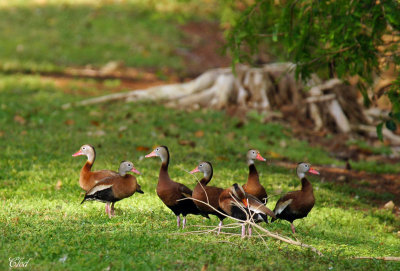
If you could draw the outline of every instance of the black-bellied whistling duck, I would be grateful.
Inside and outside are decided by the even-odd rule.
[[[242,187],[235,183],[233,186],[226,189],[220,194],[219,201],[219,205],[224,212],[233,217],[244,221],[248,219],[248,218],[252,218],[254,222],[259,222],[264,221],[268,223],[267,215],[275,218],[275,214],[269,209],[260,201],[255,197],[245,192]],[[242,239],[245,235],[245,224],[242,224]],[[251,237],[251,227],[249,227],[249,234]]]
[[[162,164],[160,169],[158,182],[156,190],[157,194],[166,206],[172,210],[177,217],[177,226],[180,227],[180,216],[182,213],[183,219],[182,228],[184,228],[186,224],[186,216],[189,214],[193,214],[197,215],[201,213],[194,203],[191,199],[186,199],[188,195],[191,196],[193,192],[188,187],[180,183],[175,182],[170,179],[168,172],[169,159],[170,157],[168,148],[165,146],[160,146],[155,148],[151,153],[145,156],[146,158],[151,157],[160,157]],[[201,214],[204,216],[208,217],[207,215]]]
[[[265,188],[260,184],[259,177],[257,170],[254,164],[254,160],[264,161],[264,163],[267,159],[263,158],[258,150],[249,150],[247,153],[247,163],[249,167],[249,173],[247,183],[243,185],[243,188],[245,192],[254,196],[259,199],[259,200],[265,204],[267,203],[268,199],[268,197]]]
[[[119,201],[125,198],[132,196],[136,192],[143,194],[144,193],[141,188],[136,179],[133,175],[127,174],[129,172],[133,172],[140,175],[140,172],[136,170],[132,162],[128,161],[123,161],[120,165],[119,170],[119,174],[116,176],[108,177],[100,181],[91,189],[86,193],[84,198],[81,204],[88,200],[94,200],[107,203],[108,205],[112,202],[111,211],[108,207],[108,214],[110,218],[114,215],[114,206],[115,202]]]
[[[286,220],[291,223],[291,228],[294,235],[295,231],[295,228],[293,224],[293,220],[300,219],[306,217],[313,207],[315,203],[315,198],[313,192],[312,184],[309,182],[305,176],[305,173],[309,172],[310,173],[319,175],[319,172],[312,168],[310,164],[306,163],[299,163],[296,169],[297,175],[301,180],[302,187],[301,190],[289,192],[283,196],[278,200],[274,209],[274,212],[277,218]],[[274,221],[275,219],[271,220]]]
[[[80,150],[72,155],[73,157],[83,155],[87,156],[87,161],[84,165],[80,173],[79,184],[81,188],[87,192],[99,181],[104,178],[114,176],[118,176],[118,173],[114,171],[108,170],[90,171],[96,158],[96,153],[94,147],[88,144],[81,146]]]
[[[202,179],[198,182],[193,191],[192,195],[194,202],[198,209],[204,213],[211,214],[217,216],[220,220],[218,227],[218,233],[219,235],[222,224],[223,219],[226,218],[223,210],[219,206],[219,197],[224,189],[212,186],[206,186],[212,178],[213,174],[213,168],[211,162],[201,162],[197,167],[189,173],[193,174],[197,172],[202,172],[204,175]],[[211,206],[208,206],[201,202],[205,202]],[[209,207],[212,206],[213,208]]]

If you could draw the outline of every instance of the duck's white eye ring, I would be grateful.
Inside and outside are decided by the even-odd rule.
[[[156,151],[159,151],[159,148],[157,148]]]
[[[82,150],[85,150],[86,148],[87,147],[83,147]]]
[[[309,167],[306,163],[305,167],[308,168]]]
[[[204,165],[200,164],[199,167],[202,167]]]

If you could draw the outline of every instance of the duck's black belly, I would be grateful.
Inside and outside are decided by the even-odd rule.
[[[306,217],[311,210],[312,209],[308,210],[300,211],[292,210],[289,205],[288,207],[284,209],[281,213],[276,215],[277,218],[286,220],[292,223],[294,220],[299,219]]]
[[[194,215],[200,214],[200,211],[191,199],[187,199],[179,201],[174,205],[166,205],[167,207],[173,211],[176,216],[179,216],[181,213],[184,217],[185,216],[188,214],[196,214]]]
[[[92,195],[90,195],[86,196],[86,200],[94,200],[106,203],[109,202],[116,202],[120,200],[120,199],[115,197],[112,191],[112,187],[106,189],[97,191],[97,192]]]

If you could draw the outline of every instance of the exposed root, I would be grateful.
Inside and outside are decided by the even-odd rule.
[[[150,101],[158,102],[174,108],[185,109],[209,108],[216,109],[228,109],[232,112],[244,112],[248,110],[254,110],[268,112],[270,116],[283,118],[295,121],[302,125],[309,125],[311,121],[316,131],[326,130],[336,133],[359,133],[372,132],[376,137],[376,132],[369,129],[383,120],[376,115],[385,116],[381,111],[370,116],[371,110],[365,110],[359,101],[357,89],[336,78],[324,82],[314,73],[307,82],[297,81],[294,71],[296,66],[291,63],[271,63],[259,68],[254,68],[243,65],[237,65],[235,75],[230,68],[211,69],[189,82],[151,87],[147,89],[143,89],[97,97],[73,103],[64,104],[62,108],[66,109],[72,106],[86,106],[101,103],[123,100],[127,102]],[[396,144],[400,144],[400,138],[389,131],[384,131],[384,137]]]

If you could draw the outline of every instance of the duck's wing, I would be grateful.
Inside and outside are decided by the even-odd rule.
[[[272,211],[268,208],[260,201],[255,197],[252,195],[246,193],[247,206],[249,209],[250,210],[256,213],[262,213],[271,217],[276,218],[276,217],[273,211]]]

